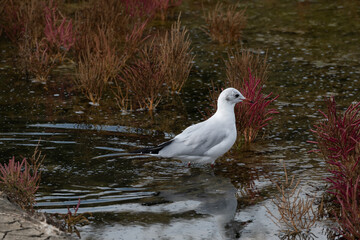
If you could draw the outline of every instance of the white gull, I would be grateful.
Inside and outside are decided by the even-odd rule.
[[[181,133],[170,140],[155,147],[139,149],[131,153],[135,153],[148,154],[159,157],[179,159],[183,161],[202,163],[214,163],[216,159],[223,155],[232,147],[236,140],[237,134],[235,119],[234,108],[237,103],[244,101],[249,101],[239,91],[234,88],[227,88],[221,92],[218,98],[217,105],[217,110],[213,116],[204,121],[188,127]]]

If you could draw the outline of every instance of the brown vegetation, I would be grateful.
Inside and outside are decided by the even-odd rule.
[[[191,50],[190,46],[191,42],[188,35],[188,32],[185,28],[181,29],[180,15],[178,21],[174,23],[171,27],[170,32],[166,32],[165,36],[160,39],[160,52],[159,61],[161,65],[162,71],[165,72],[165,77],[167,84],[172,92],[180,92],[183,86],[189,75],[193,62],[194,56],[191,56]]]
[[[298,187],[301,180],[295,181],[295,175],[289,180],[286,168],[284,163],[284,168],[285,178],[283,181],[279,180],[274,182],[278,191],[278,195],[271,201],[276,207],[278,211],[279,215],[275,214],[269,209],[267,207],[267,212],[271,217],[274,223],[281,228],[284,226],[285,227],[284,231],[288,234],[308,233],[315,224],[319,217],[319,215],[322,211],[323,202],[318,209],[314,209],[313,204],[314,206],[315,197],[301,197],[301,188]]]
[[[94,104],[98,104],[102,96],[104,90],[110,79],[114,79],[118,73],[125,60],[122,59],[116,55],[116,51],[110,45],[110,39],[103,29],[99,28],[97,33],[90,32],[93,34],[85,37],[84,49],[80,53],[77,69],[77,75],[76,82],[77,84],[88,99]]]
[[[162,69],[158,58],[159,54],[159,47],[153,41],[141,51],[138,59],[131,65],[125,66],[119,78],[123,86],[125,86],[126,91],[132,92],[130,98],[134,99],[134,103],[137,103],[140,108],[152,110],[156,108],[163,96],[166,91],[165,81],[165,73]],[[118,101],[119,104],[123,100]],[[123,89],[119,89],[120,92]],[[123,109],[126,106],[122,106]]]
[[[170,90],[172,93],[181,91],[184,84],[188,77],[194,57],[190,53],[190,41],[188,37],[186,29],[181,29],[180,19],[171,26],[170,33],[166,32],[164,36],[155,36],[150,43],[145,46],[140,52],[137,58],[133,63],[126,66],[123,69],[113,91],[118,105],[122,110],[127,110],[139,107],[144,109],[153,110],[160,102],[163,96],[167,94]]]
[[[245,14],[246,10],[238,10],[237,5],[230,5],[226,8],[223,7],[222,3],[217,3],[215,9],[205,14],[205,18],[207,25],[204,29],[207,34],[214,40],[222,44],[225,43],[233,43],[238,42],[241,38],[242,32],[246,25],[246,18]]]
[[[225,61],[226,67],[226,72],[227,80],[229,81],[229,85],[235,88],[239,89],[243,80],[249,78],[249,68],[253,76],[257,79],[261,79],[262,83],[266,82],[268,78],[268,70],[267,55],[266,53],[262,59],[260,53],[253,53],[249,50],[242,49],[233,51],[232,50],[228,51],[228,57],[226,63]]]

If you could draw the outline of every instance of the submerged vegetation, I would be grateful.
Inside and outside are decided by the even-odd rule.
[[[284,162],[284,179],[275,181],[274,182],[278,193],[272,201],[273,205],[277,208],[277,212],[274,212],[267,208],[267,212],[270,216],[273,221],[278,227],[284,231],[287,236],[295,236],[298,234],[306,234],[310,233],[311,229],[319,219],[322,212],[323,202],[321,202],[319,208],[315,210],[314,205],[316,198],[310,196],[303,197],[301,193],[302,191],[299,186],[300,180],[295,180],[295,176],[289,177],[287,173],[286,167]]]

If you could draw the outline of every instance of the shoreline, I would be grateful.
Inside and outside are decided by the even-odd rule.
[[[34,214],[33,216],[15,204],[9,201],[8,197],[4,193],[0,191],[0,239],[6,240],[15,239],[20,239],[24,240],[31,239],[37,239],[58,240],[73,239],[72,237],[54,226],[47,223],[44,216]]]

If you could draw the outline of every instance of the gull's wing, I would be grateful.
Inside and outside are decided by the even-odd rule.
[[[228,136],[229,132],[225,130],[224,126],[219,125],[216,121],[211,121],[209,118],[208,120],[191,126],[187,128],[180,134],[176,136],[168,146],[164,147],[161,151],[161,155],[169,157],[173,157],[181,155],[196,155],[201,156],[210,149],[224,141]]]

